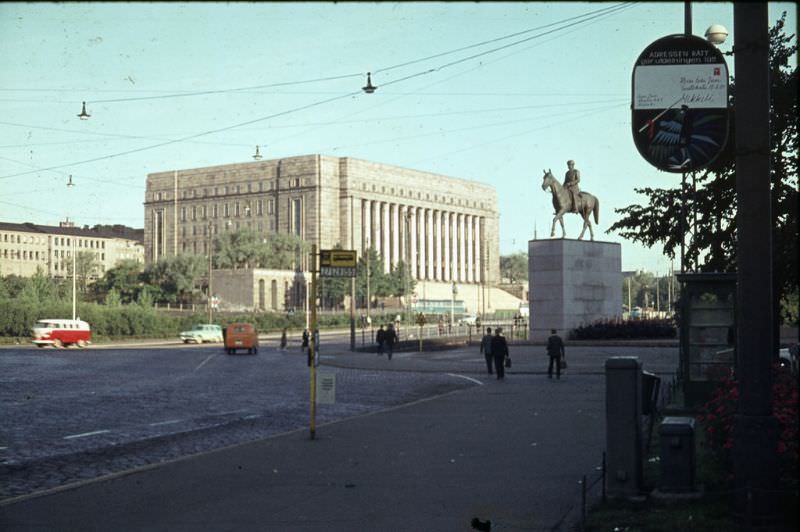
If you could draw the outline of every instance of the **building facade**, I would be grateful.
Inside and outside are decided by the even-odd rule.
[[[100,275],[117,264],[120,260],[129,259],[144,263],[143,231],[120,226],[75,227],[71,222],[67,221],[57,226],[49,226],[26,223],[21,224],[0,222],[0,275],[16,275],[26,277],[34,276],[38,271],[49,277],[70,277],[72,273],[72,253],[92,253],[96,265],[95,276]]]
[[[437,283],[490,284],[499,279],[499,219],[495,187],[477,182],[345,157],[308,155],[280,159],[148,174],[145,202],[145,260],[149,263],[163,256],[184,253],[206,255],[213,236],[221,232],[249,228],[261,234],[289,231],[324,250],[340,245],[343,249],[356,249],[361,257],[366,249],[373,248],[382,256],[386,271],[401,261],[409,264],[414,279]]]

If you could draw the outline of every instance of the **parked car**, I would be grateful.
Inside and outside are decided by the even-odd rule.
[[[199,344],[205,342],[223,342],[223,334],[221,326],[213,324],[197,324],[191,330],[180,332],[180,339],[185,343],[195,342]]]
[[[74,320],[70,319],[41,319],[36,322],[32,329],[32,342],[40,348],[51,344],[54,348],[59,348],[75,344],[82,348],[87,346],[91,341],[91,329],[88,323],[79,319]]]
[[[258,350],[258,335],[254,326],[249,323],[233,323],[226,327],[224,344],[227,354],[233,354],[240,349],[247,349],[247,354],[257,354]]]
[[[475,326],[477,322],[477,318],[478,319],[476,315],[469,314],[461,317],[458,323],[461,325]]]

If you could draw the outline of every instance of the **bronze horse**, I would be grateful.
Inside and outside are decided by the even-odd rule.
[[[590,216],[593,212],[595,224],[599,224],[599,200],[592,194],[585,192],[579,192],[580,204],[578,210],[573,209],[572,199],[570,194],[552,174],[550,170],[544,171],[542,189],[545,191],[549,188],[552,195],[553,204],[555,211],[550,237],[554,237],[555,231],[556,221],[560,222],[562,233],[562,239],[566,236],[562,217],[566,213],[573,212],[580,215],[584,221],[583,227],[578,239],[582,239],[587,227],[590,233],[590,238],[593,242],[593,234],[592,225],[590,221]]]

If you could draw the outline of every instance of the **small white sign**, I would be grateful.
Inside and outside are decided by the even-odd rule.
[[[316,384],[317,384],[316,398],[318,404],[335,404],[336,380],[336,374],[327,372],[318,372]]]
[[[659,109],[667,109],[686,105],[693,109],[706,108],[727,108],[727,68],[725,64],[682,65],[637,66],[634,73],[634,110]]]

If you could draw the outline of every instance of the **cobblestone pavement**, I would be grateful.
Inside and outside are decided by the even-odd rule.
[[[309,373],[304,356],[297,350],[290,351],[262,348],[258,355],[225,355],[220,345],[131,348],[39,349],[23,347],[0,350],[0,478],[0,500],[78,481],[127,470],[307,427],[309,422]],[[470,380],[440,372],[393,372],[322,366],[319,371],[336,372],[336,404],[317,406],[318,425],[474,385]]]

